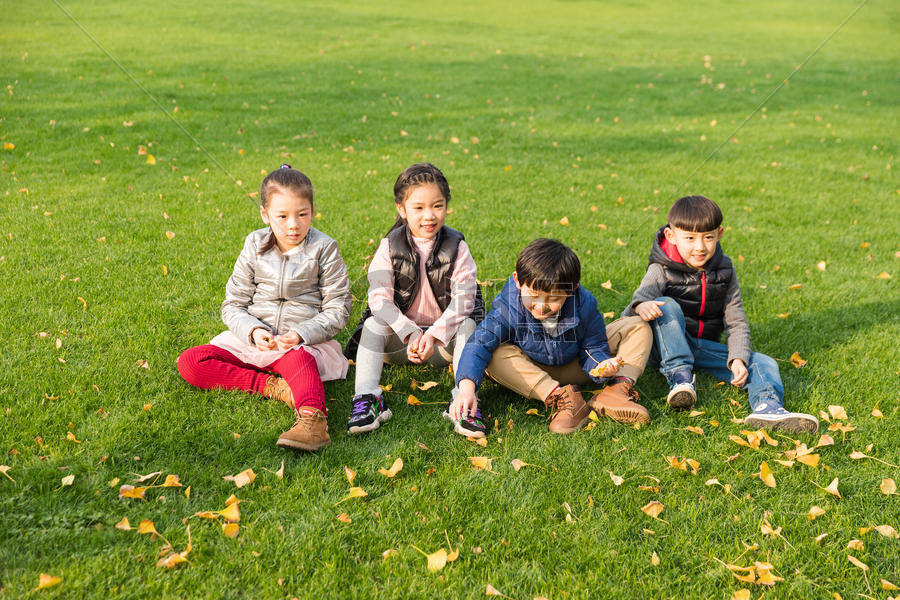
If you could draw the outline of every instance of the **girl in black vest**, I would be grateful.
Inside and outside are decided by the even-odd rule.
[[[394,199],[398,214],[396,222],[378,247],[368,270],[368,306],[344,353],[356,361],[355,392],[347,433],[354,434],[375,430],[392,415],[383,398],[379,383],[383,364],[420,364],[426,362],[435,366],[457,365],[463,346],[485,312],[476,280],[476,266],[461,233],[444,225],[450,194],[449,184],[440,170],[430,163],[419,163],[409,167],[400,174],[394,186]]]

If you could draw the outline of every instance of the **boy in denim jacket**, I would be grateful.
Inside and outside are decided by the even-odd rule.
[[[723,233],[721,209],[705,196],[689,196],[678,200],[668,212],[668,224],[660,229],[655,236],[648,269],[625,314],[635,314],[651,324],[654,340],[651,362],[658,363],[660,372],[667,378],[670,388],[667,398],[668,405],[675,410],[691,408],[696,401],[695,380],[692,370],[696,368],[748,391],[752,413],[744,420],[747,425],[796,432],[815,432],[818,428],[818,420],[810,414],[789,412],[783,408],[784,390],[776,362],[768,356],[750,351],[749,331],[734,267],[719,245]],[[727,338],[727,346],[718,341],[724,331]]]
[[[493,303],[492,309],[467,342],[455,374],[458,392],[444,414],[454,422],[456,432],[466,436],[483,437],[486,429],[481,416],[480,400],[475,396],[485,374],[520,395],[541,401],[555,410],[548,429],[556,434],[573,433],[584,425],[592,409],[617,421],[649,423],[649,416],[633,387],[648,359],[653,340],[649,327],[638,317],[622,318],[606,327],[594,297],[579,284],[581,270],[580,261],[573,251],[556,240],[540,239],[528,245],[519,256],[515,271]],[[587,405],[582,398],[578,384],[608,383]]]

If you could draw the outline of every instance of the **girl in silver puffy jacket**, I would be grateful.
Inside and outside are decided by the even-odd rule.
[[[343,329],[349,318],[351,302],[347,269],[334,240],[311,226],[314,210],[312,183],[306,175],[287,164],[267,175],[260,188],[260,217],[269,226],[248,234],[228,283],[221,313],[228,330],[217,336],[209,344],[188,348],[178,359],[178,371],[188,383],[203,389],[215,388],[236,389],[258,393],[284,402],[296,412],[295,426],[280,435],[276,445],[287,448],[315,451],[329,444],[323,381],[345,378],[348,365],[334,336]]]

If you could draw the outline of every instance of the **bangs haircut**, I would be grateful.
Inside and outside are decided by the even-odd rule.
[[[723,215],[717,204],[705,196],[697,195],[680,198],[675,202],[669,210],[667,218],[669,226],[690,232],[706,232],[716,230],[721,226]]]
[[[516,271],[519,284],[528,286],[532,290],[551,293],[560,292],[567,294],[573,293],[580,282],[581,264],[575,252],[557,240],[553,239],[541,238],[532,242],[521,251],[516,263]]]
[[[280,191],[294,194],[307,200],[310,205],[310,210],[314,213],[314,190],[310,178],[299,170],[292,167],[288,164],[283,164],[280,168],[268,174],[264,179],[260,187],[259,197],[261,207],[267,208],[271,195]],[[269,233],[258,250],[257,254],[262,255],[272,250],[277,244],[276,238],[270,227]]]

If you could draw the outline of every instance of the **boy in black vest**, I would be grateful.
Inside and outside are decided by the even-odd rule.
[[[719,245],[723,233],[721,209],[704,195],[680,198],[670,209],[667,224],[656,233],[647,271],[624,315],[636,314],[651,324],[655,340],[650,362],[658,363],[660,372],[666,377],[670,387],[667,404],[677,410],[691,408],[696,400],[694,367],[748,391],[752,413],[744,420],[747,425],[796,432],[815,432],[818,428],[818,420],[810,414],[788,412],[783,407],[784,390],[776,362],[768,356],[750,351],[749,331],[734,267]],[[727,346],[718,342],[723,332],[727,335]]]

